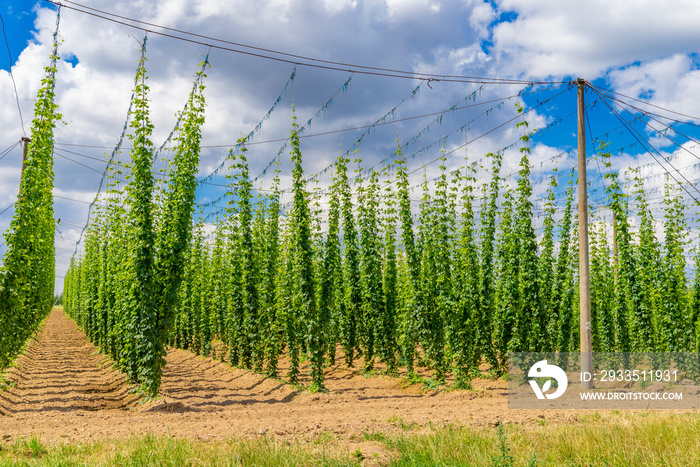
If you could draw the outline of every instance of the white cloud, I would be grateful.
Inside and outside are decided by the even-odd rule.
[[[524,0],[504,0],[498,3],[500,11],[517,13],[515,21],[500,23],[494,28],[493,37],[496,52],[504,55],[501,65],[514,73],[521,73],[540,78],[551,76],[580,76],[592,80],[602,75],[606,70],[626,65],[635,60],[644,61],[657,59],[674,53],[693,53],[700,38],[700,31],[697,27],[697,19],[700,15],[700,2],[685,0],[660,2],[652,0],[619,1],[597,0],[582,2],[551,0],[535,2]]]
[[[184,0],[171,0],[166,3],[158,3],[158,12],[153,21],[154,23],[172,27],[169,25],[173,25],[184,22],[181,20],[190,17],[188,7],[191,2]]]
[[[661,59],[627,67],[623,69],[611,72],[610,79],[615,89],[621,93],[635,97],[642,97],[655,105],[693,116],[700,117],[700,102],[692,97],[700,94],[700,71],[688,55],[676,54],[675,55]],[[655,108],[654,111],[674,118],[679,116]],[[653,125],[660,127],[659,123]]]
[[[329,13],[333,15],[350,10],[354,10],[357,6],[357,0],[323,0],[324,7]]]
[[[428,13],[438,13],[441,8],[440,2],[436,0],[385,0],[387,7],[389,17],[395,20],[400,20],[410,16]]]
[[[480,37],[485,37],[489,35],[488,26],[496,19],[497,13],[489,3],[476,0],[470,2],[472,9],[469,19],[469,23],[472,29],[478,33]]]
[[[482,51],[478,43],[456,49],[443,46],[439,47],[433,51],[430,60],[426,60],[422,57],[416,57],[414,64],[414,69],[418,72],[423,73],[445,75],[470,75],[474,76],[484,72],[490,59],[488,55]]]

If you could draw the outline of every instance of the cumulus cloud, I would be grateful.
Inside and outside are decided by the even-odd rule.
[[[473,1],[468,4],[471,6],[471,13],[469,17],[469,26],[481,37],[487,37],[490,33],[488,28],[497,17],[497,11],[487,2]]]
[[[357,0],[323,0],[323,3],[325,10],[332,14],[336,14],[348,10],[354,10],[357,6]]]
[[[440,11],[441,6],[439,1],[423,0],[385,0],[387,7],[389,17],[396,20],[400,20],[406,17],[412,16],[416,14],[435,13]]]
[[[477,75],[487,70],[490,57],[481,49],[480,45],[476,43],[466,47],[456,48],[450,48],[445,46],[441,46],[432,51],[431,56],[426,60],[421,57],[417,57],[413,65],[415,70],[421,73],[449,75]]]
[[[681,54],[675,54],[665,58],[633,65],[610,72],[610,79],[615,89],[621,93],[635,97],[642,97],[654,105],[694,116],[700,116],[700,102],[690,96],[697,96],[700,91],[700,71],[697,64],[687,55]],[[679,116],[657,109],[655,111],[667,116],[674,118]]]
[[[502,0],[499,4],[500,13],[512,13],[518,16],[514,20],[497,24],[493,30],[494,52],[502,54],[502,65],[515,74],[527,74],[538,79],[550,76],[573,76],[580,75],[590,80],[600,77],[608,70],[627,65],[634,61],[648,61],[678,53],[695,53],[700,31],[696,26],[696,18],[700,17],[700,3],[687,0],[660,2],[651,0],[613,1],[595,0],[575,3],[550,0],[535,2],[524,0]]]

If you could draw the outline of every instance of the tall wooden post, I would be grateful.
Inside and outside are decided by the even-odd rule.
[[[585,128],[585,109],[584,102],[585,80],[579,78],[577,82],[578,88],[578,183],[579,201],[578,205],[579,229],[579,268],[580,290],[580,339],[581,361],[581,371],[592,375],[592,359],[590,291],[589,253],[588,232],[587,180],[586,169]],[[582,381],[583,389],[590,389],[592,384],[589,377],[587,381]]]
[[[29,138],[25,136],[21,138],[21,142],[23,143],[23,152],[21,169],[21,173],[19,189],[19,193],[21,193],[22,186],[23,176],[25,170],[26,160],[28,152],[29,143],[31,142],[30,138]]]
[[[613,242],[614,276],[614,281],[615,291],[617,291],[618,283],[618,256],[617,233],[617,223],[615,210],[613,210]]]

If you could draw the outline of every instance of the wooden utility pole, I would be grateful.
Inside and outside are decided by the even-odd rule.
[[[617,291],[618,283],[618,256],[617,233],[617,226],[616,213],[613,208],[613,247],[614,269],[614,281],[615,291]]]
[[[579,229],[579,268],[580,290],[580,333],[581,371],[592,375],[592,360],[590,288],[588,225],[587,186],[585,136],[585,109],[584,102],[585,80],[579,78],[577,82],[578,90],[578,183],[579,201],[578,205]],[[582,381],[583,389],[590,389],[592,385],[591,378]]]
[[[19,189],[19,193],[21,193],[22,186],[23,176],[25,170],[26,160],[27,157],[29,144],[31,140],[27,137],[26,136],[21,138],[21,141],[23,145],[23,153],[21,169],[21,175]]]

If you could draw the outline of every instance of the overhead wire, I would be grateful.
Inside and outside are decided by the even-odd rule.
[[[390,121],[380,124],[387,124],[402,121],[430,116],[441,115],[452,111],[475,107],[486,104],[500,102],[517,97],[559,89],[564,86],[560,85],[527,92],[521,92],[500,98],[488,100],[472,104],[461,106],[451,106],[450,108],[437,112],[433,112]],[[311,137],[334,133],[338,133],[355,129],[364,129],[372,127],[373,125],[362,126],[306,135],[299,135],[302,137]],[[213,174],[200,178],[199,183],[218,187],[229,188],[229,185],[225,185],[208,181],[207,178]],[[84,145],[65,143],[55,143],[61,146],[96,148],[108,148],[103,146]],[[60,149],[61,151],[94,160],[103,161],[101,159],[65,149]],[[328,167],[308,177],[312,179],[334,165],[334,163]],[[288,141],[288,137],[277,140],[270,140],[259,142],[260,144],[270,142]],[[152,170],[153,174],[163,177],[168,175],[164,172]],[[274,190],[258,188],[255,191],[272,193]],[[227,195],[224,195],[212,201],[217,202]],[[211,202],[198,204],[201,206],[211,205]],[[121,165],[117,160],[114,164]],[[288,189],[284,189],[280,192],[286,192]],[[213,147],[211,146],[201,146],[204,147]],[[370,170],[377,166],[375,165]]]
[[[425,79],[431,81],[464,82],[476,83],[511,84],[525,84],[533,82],[515,79],[433,74],[391,69],[326,60],[278,51],[234,42],[155,24],[93,8],[68,0],[46,0],[47,2],[89,15],[139,30],[196,44],[247,55],[296,65],[361,74],[408,79]],[[217,42],[257,51],[253,52],[208,43],[158,31],[139,25],[143,25],[193,37]],[[538,81],[534,84],[562,84],[565,82],[547,81]],[[265,54],[280,55],[280,58]]]
[[[567,86],[567,88],[543,101],[538,101],[538,105],[531,108],[509,120],[466,143],[446,153],[442,153],[440,157],[426,163],[421,164],[414,170],[407,174],[410,175],[420,170],[424,170],[429,165],[436,162],[444,157],[457,151],[504,126],[525,114],[537,108],[546,104],[569,90],[571,86]],[[205,203],[197,203],[202,208],[216,207],[217,203],[221,202],[228,194],[224,194],[215,199]],[[219,207],[219,210],[210,213],[206,216],[206,220],[212,216],[221,214],[225,208]],[[555,156],[546,158],[548,159],[558,158],[569,151],[566,151]],[[475,164],[485,159],[488,156],[485,156],[471,164]],[[423,182],[409,188],[412,189],[420,187],[423,183]],[[289,191],[289,188],[278,190],[282,193]],[[391,182],[388,180],[382,182],[382,186]],[[359,175],[349,181],[358,180]],[[558,89],[562,86],[558,86],[550,89]],[[313,179],[315,176],[311,176],[309,180]],[[530,166],[534,167],[538,162]],[[329,193],[323,192],[320,194],[327,194]],[[376,167],[379,164],[376,164],[372,167]],[[435,181],[435,179],[428,181],[429,182]],[[415,154],[406,157],[415,156]],[[516,143],[512,143],[509,147]],[[432,142],[430,146],[434,145]],[[463,165],[460,169],[464,168]]]
[[[426,163],[407,174],[410,175],[440,160],[446,156],[464,148],[493,132],[497,130],[528,113],[540,107],[569,90],[569,87],[566,89],[528,109],[501,124],[463,144],[446,153],[442,153],[440,157],[434,159]]]
[[[56,198],[70,201],[88,205],[92,204],[92,203],[88,201],[80,200],[76,198],[67,197],[54,194],[54,198]]]
[[[68,153],[76,156],[86,158],[92,160],[98,161],[103,163],[106,162],[105,160],[97,157],[91,156],[73,151],[65,150],[67,149],[54,148],[54,151],[59,151],[64,153]],[[167,177],[169,173],[153,169],[149,171],[154,175],[161,177]],[[127,165],[120,161],[112,161],[112,164],[120,167],[126,169]],[[205,181],[201,183],[206,183]],[[65,157],[66,156],[60,156]]]
[[[370,128],[374,126],[387,125],[438,115],[444,114],[448,112],[466,109],[528,95],[561,88],[568,85],[560,85],[551,87],[539,89],[534,91],[518,93],[503,97],[457,107],[429,113],[406,117],[373,124],[342,128],[323,132],[299,135],[300,139],[317,137],[357,130],[361,130]],[[80,147],[98,149],[112,149],[112,146],[87,145],[71,143],[56,142],[55,145],[62,146]],[[286,137],[285,138],[271,139],[255,142],[246,142],[246,146],[283,142],[290,138]],[[214,145],[202,145],[201,149],[222,148],[229,148],[233,144],[218,144]],[[128,146],[121,149],[133,149]]]
[[[625,95],[625,94],[615,91],[597,86],[587,82],[587,86],[598,91],[617,95],[642,103],[666,112],[681,116],[695,120],[700,122],[700,117],[690,115],[675,111],[656,105],[644,100]]]
[[[0,160],[1,160],[5,157],[16,147],[22,143],[19,141],[17,141],[1,152],[0,153]]]
[[[467,108],[471,108],[489,103],[499,102],[502,104],[506,101],[513,98],[559,88],[563,86],[553,86],[555,87],[545,88],[536,91],[528,92],[520,92],[501,98],[488,100],[473,104],[461,106],[454,105],[443,111],[426,114],[419,117],[439,115],[439,117],[431,122],[416,135],[401,145],[402,148],[407,146],[411,142],[417,139],[419,135],[427,132],[433,124],[442,122],[442,116],[450,112]],[[307,182],[320,175],[336,165],[337,160],[320,171],[308,177]],[[374,170],[377,166],[385,164],[387,159],[392,158],[397,154],[396,151],[387,158],[384,159],[365,170],[370,171]],[[387,124],[394,123],[418,117],[410,117],[405,119],[398,119],[380,124]],[[446,139],[449,135],[463,130],[463,126],[453,131],[447,135],[443,135],[442,140]],[[467,126],[480,117],[492,110],[490,109],[468,122]],[[349,153],[351,148],[345,152],[346,157]],[[371,125],[366,128],[369,128],[379,125]],[[288,188],[281,191],[288,191]]]
[[[62,158],[79,165],[90,170],[99,174],[103,174],[102,173],[101,171],[82,163],[68,157],[57,152],[57,150],[54,150],[54,154]]]
[[[610,110],[625,126],[630,133],[645,150],[678,185],[698,204],[698,201],[682,183],[676,179],[657,158],[652,151],[656,152],[658,155],[658,151],[652,146],[648,146],[652,149],[647,149],[647,146],[638,135],[638,133],[631,126],[627,125],[626,121],[613,107],[604,97],[604,96],[595,89],[591,88],[596,92]],[[667,161],[668,164],[684,179],[687,184],[691,186],[700,194],[700,190],[685,177],[674,165]]]
[[[297,136],[302,135],[305,130],[310,126],[313,120],[327,110],[333,102],[333,99],[339,94],[347,90],[354,75],[351,74],[341,87],[333,94],[305,124],[297,128]],[[252,184],[262,179],[273,166],[274,164],[279,163],[281,156],[291,139],[290,137],[283,139],[284,143],[273,158],[257,176],[251,179]],[[205,182],[218,173],[224,166],[226,162],[233,153],[233,147],[227,156],[215,170],[208,175],[197,180],[198,183]],[[196,203],[197,206],[211,205],[217,203],[230,193],[225,193],[214,200],[206,203]],[[256,191],[272,191],[270,190],[256,189]]]
[[[656,118],[654,118],[655,114],[648,112],[635,106],[633,106],[617,98],[611,96],[607,96],[613,101],[619,105],[624,109],[626,106],[635,110],[636,110],[651,120],[665,127],[664,131],[653,127],[647,120],[646,125],[660,135],[664,137],[680,149],[688,153],[697,159],[700,159],[700,157],[694,153],[690,152],[683,144],[679,143],[665,133],[665,131],[670,130],[697,144],[700,144],[700,142],[694,138],[681,132],[669,125],[662,122]],[[627,110],[633,116],[635,114]],[[660,116],[658,117],[665,118]]]
[[[412,154],[403,156],[407,159],[415,158],[416,154],[422,154],[427,149],[434,146],[439,143],[445,141],[450,135],[458,132],[470,127],[471,124],[481,117],[489,114],[491,110],[499,106],[490,108],[484,112],[471,120],[468,123],[446,135],[444,135],[440,138],[432,143],[420,149]],[[377,166],[385,164],[392,157],[396,155],[395,151],[391,156],[380,161],[379,163],[375,164],[368,169],[363,170],[367,172],[374,170]],[[568,117],[568,116],[554,122],[541,129],[537,130],[537,132],[541,132],[557,124],[562,120]],[[427,164],[420,165],[417,169],[409,173],[409,175],[419,170],[425,169],[426,166],[431,164],[435,162],[441,158],[439,158],[432,161]],[[493,100],[492,102],[502,101],[500,105],[513,97],[517,97],[520,95],[516,94],[511,96],[500,99]],[[467,145],[470,144],[480,138],[470,141],[465,144],[448,153],[442,155],[447,155],[452,153],[463,148]],[[510,144],[504,148],[499,149],[499,152],[503,152],[518,142]],[[540,104],[542,105],[562,94],[560,93],[543,102]],[[470,164],[476,164],[484,160],[488,156],[485,156]],[[361,178],[361,174],[354,177],[349,181],[353,182]],[[554,86],[556,87],[547,88],[546,90],[558,89],[563,86]],[[288,191],[292,188],[286,188],[282,192]],[[492,131],[496,130],[500,128],[500,126],[492,129]],[[465,168],[465,166],[461,166],[459,170]],[[559,157],[561,154],[558,155],[553,157]],[[310,178],[313,178],[317,174],[316,174]],[[422,184],[416,185],[416,187],[421,185]],[[509,122],[505,122],[504,125],[508,123]],[[402,145],[405,146],[406,144]]]
[[[0,216],[1,216],[11,208],[15,205],[15,202],[13,202],[7,207],[1,211],[0,212]]]
[[[593,135],[592,125],[591,125],[588,112],[584,112],[585,117],[588,130],[588,134],[591,140],[591,146],[595,154],[596,148],[596,143],[597,139]],[[605,183],[604,176],[603,172],[602,172],[599,159],[596,154],[594,158],[596,162],[599,175],[603,185],[604,190],[607,191],[607,187]]]
[[[317,177],[326,172],[331,168],[336,165],[337,161],[335,161],[320,171],[306,177],[307,182],[317,179]],[[214,205],[218,203],[230,194],[228,193],[224,193],[217,198],[205,203],[196,203],[201,207],[206,207]],[[383,159],[368,170],[372,170],[379,165],[385,164],[396,155],[396,151],[388,157]],[[419,135],[425,132],[430,126],[442,117],[438,117],[435,121],[419,132],[417,136],[415,136],[402,145],[402,147],[407,145]],[[474,121],[480,117],[489,113],[494,107],[492,107],[473,119],[462,127],[461,128],[466,128]],[[500,99],[496,99],[491,102],[500,102],[499,107],[508,99],[519,96],[517,94]],[[359,142],[365,135],[363,134],[345,153],[346,157],[352,148],[359,144]],[[257,176],[255,180],[265,173],[271,165],[279,157],[279,153],[268,165],[261,175]],[[443,137],[436,142],[432,143],[426,148],[422,148],[419,152],[422,154],[423,150],[432,146],[438,142],[447,138],[448,135]],[[385,116],[390,114],[394,110],[407,99],[405,97],[399,104],[393,107],[392,111],[389,111]],[[285,193],[291,191],[291,186],[280,190],[280,193]],[[451,111],[455,107],[454,105],[440,113],[443,114]],[[353,182],[359,179],[362,175],[358,175],[350,180]],[[460,131],[460,128],[451,132],[454,133]],[[414,94],[418,88],[411,93]],[[556,89],[561,86],[558,86],[553,88]],[[412,155],[406,157],[412,157]],[[205,179],[209,177],[208,175]]]
[[[642,109],[640,106],[632,104],[619,97],[616,97],[613,92],[609,92],[601,88],[591,85],[592,89],[594,86],[598,91],[607,96],[611,99],[628,107],[637,110],[638,112],[648,116],[653,116],[679,124],[687,125],[695,127],[700,129],[700,123],[697,124],[686,120],[680,120],[676,118],[672,118],[646,109]]]
[[[603,135],[593,136],[592,127],[588,119],[589,135],[592,140],[594,145],[596,140],[600,139],[609,133],[609,132]],[[605,191],[606,187],[604,179],[604,176],[600,167],[599,161],[596,160],[598,167],[599,178],[602,182],[603,186],[603,191]],[[570,152],[571,151],[566,151],[555,156],[545,158],[548,159],[553,160],[561,156]],[[622,128],[626,129],[628,124],[630,123],[623,119],[622,118],[623,125],[617,128]],[[698,167],[700,164],[696,164],[686,167],[682,167],[682,169],[686,169],[692,167]],[[539,163],[541,166],[542,162],[537,162],[535,162],[530,165],[531,169]],[[545,182],[548,178],[546,177],[534,183]],[[512,176],[518,172],[512,172],[511,174],[506,176],[505,178]],[[416,188],[423,184],[423,181],[421,183],[410,188]],[[662,130],[655,129],[656,133],[661,133]],[[429,183],[435,181],[438,177],[428,181]],[[564,176],[567,174],[562,172],[563,173],[557,176]],[[639,119],[637,115],[632,121]],[[460,170],[464,168],[464,165],[458,169],[454,170]],[[421,169],[424,166],[420,166],[416,171]],[[589,187],[591,184],[594,180],[589,182]],[[479,161],[476,161],[471,164],[474,164]],[[651,177],[644,177],[645,179]],[[590,163],[591,159],[588,160]],[[214,214],[219,214],[217,213],[211,213]],[[323,204],[328,204],[324,202]],[[588,118],[588,114],[586,117]]]

